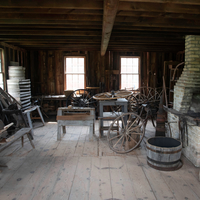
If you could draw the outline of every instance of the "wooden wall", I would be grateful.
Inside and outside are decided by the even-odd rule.
[[[49,51],[30,51],[28,55],[29,55],[29,65],[30,76],[32,83],[32,95],[38,95],[63,94],[64,88],[64,55],[86,55],[86,85],[91,87],[100,86],[101,88],[101,92],[113,90],[118,90],[120,83],[119,77],[120,61],[120,56],[141,56],[141,86],[158,87],[162,87],[162,80],[164,61],[176,60],[176,53],[152,52],[107,52],[102,58],[99,51],[79,52],[70,52],[47,50]]]
[[[6,80],[9,79],[9,75],[8,72],[9,66],[12,66],[12,62],[16,62],[20,65],[18,66],[22,66],[26,68],[26,77],[29,77],[29,68],[27,66],[27,51],[24,49],[14,46],[7,44],[3,42],[0,42],[0,48],[3,49],[3,53],[4,57],[3,61],[2,66],[4,66],[2,70],[4,74],[5,85],[4,86],[6,89]]]

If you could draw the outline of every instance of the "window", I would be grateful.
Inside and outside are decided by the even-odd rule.
[[[139,88],[139,69],[140,71],[139,62],[140,58],[138,57],[121,57],[121,70],[120,74],[121,82],[121,89],[132,89],[134,90]]]
[[[83,56],[66,56],[65,59],[65,65],[64,69],[65,79],[65,90],[69,90],[84,89],[85,87],[85,57]]]
[[[3,90],[4,88],[4,81],[3,76],[4,78],[3,73],[3,51],[4,50],[0,49],[0,86]]]

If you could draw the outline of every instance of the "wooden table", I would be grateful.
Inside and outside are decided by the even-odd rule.
[[[41,109],[43,113],[44,114],[45,114],[47,118],[48,116],[46,115],[56,115],[57,109],[59,107],[65,106],[67,99],[68,98],[64,95],[42,95],[38,96],[33,96],[32,99],[35,100],[40,99],[41,101]],[[46,107],[43,105],[47,104],[48,106]],[[52,102],[51,106],[50,103],[50,102]],[[53,108],[52,106],[53,104]]]
[[[108,121],[113,120],[118,117],[117,116],[117,115],[110,113],[110,114],[106,112],[104,114],[103,109],[103,107],[106,106],[121,106],[122,110],[123,111],[118,114],[127,113],[128,109],[127,111],[128,101],[126,99],[122,98],[123,99],[111,100],[99,101],[99,125],[100,137],[103,136],[103,132],[104,130],[108,130],[109,127],[103,126],[103,121],[110,120]]]
[[[90,126],[89,133],[89,139],[92,140],[94,132],[95,122],[95,108],[85,107],[74,107],[70,108],[66,107],[59,107],[57,113],[57,140],[61,140],[61,127],[63,133],[67,133],[66,132],[65,126]]]

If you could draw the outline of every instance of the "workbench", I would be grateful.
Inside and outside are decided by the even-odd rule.
[[[94,132],[95,124],[95,108],[85,107],[74,107],[70,108],[66,107],[59,107],[57,113],[57,140],[61,140],[61,137],[62,131],[65,135],[66,131],[65,126],[89,126],[89,139],[92,140]]]
[[[41,95],[39,96],[33,96],[32,99],[35,100],[41,100],[41,109],[45,114],[50,115],[56,115],[56,112],[58,107],[62,107],[66,106],[67,97],[64,95]]]
[[[103,125],[103,121],[111,121],[113,120],[123,113],[127,113],[128,109],[127,111],[128,104],[128,100],[127,100],[124,98],[119,98],[121,99],[113,100],[105,100],[99,101],[99,131],[100,137],[103,136],[103,132],[104,130],[108,130],[109,127]],[[103,112],[103,107],[105,106],[121,106],[121,112],[117,113],[119,114],[117,116],[116,113],[108,112]]]

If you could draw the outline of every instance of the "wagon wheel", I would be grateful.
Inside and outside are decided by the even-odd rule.
[[[129,112],[133,112],[137,114],[139,113],[139,110],[140,106],[138,102],[138,100],[135,96],[135,94],[133,94],[127,98],[128,102],[128,110]]]
[[[159,102],[160,99],[162,95],[163,90],[161,89],[163,88],[159,88],[145,87],[141,87],[137,90],[139,91],[137,95],[136,94],[136,98],[137,98],[139,103],[146,103],[147,101],[150,102]]]
[[[132,95],[133,92],[132,91],[122,90],[115,91],[113,90],[114,91],[102,93],[94,95],[93,98],[97,100],[115,100],[121,98],[126,98],[131,95]],[[111,106],[112,113],[113,112],[116,116],[116,117],[120,115],[121,113],[120,114],[121,110],[121,106]]]
[[[143,121],[140,116],[135,114],[136,113],[124,113],[118,117],[112,122],[110,126],[107,134],[107,138],[109,145],[110,148],[117,153],[127,153],[138,147],[142,140],[144,136],[145,132],[145,126]]]
[[[78,107],[96,107],[96,100],[93,99],[92,95],[90,90],[84,89],[80,89],[73,91],[68,97],[67,101],[69,100],[73,106]]]
[[[122,90],[117,90],[119,91],[114,91],[102,93],[94,95],[93,98],[97,100],[112,100],[122,98],[126,98],[132,94],[134,92],[130,91]]]

